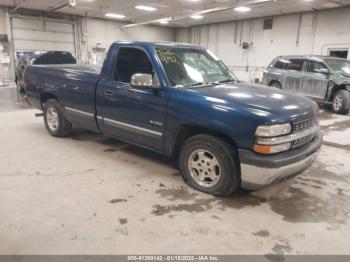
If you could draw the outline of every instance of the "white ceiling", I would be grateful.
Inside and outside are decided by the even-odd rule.
[[[321,10],[346,6],[350,5],[350,0],[257,0],[159,0],[76,0],[77,5],[73,8],[67,7],[63,8],[57,11],[63,13],[93,17],[106,18],[105,13],[116,13],[126,15],[126,18],[122,20],[132,23],[158,23],[154,21],[165,17],[174,19],[167,25],[177,27],[220,22],[244,19],[256,17],[263,17],[275,15],[310,11],[315,10]],[[68,0],[0,0],[0,5],[14,7],[18,5],[22,8],[45,11],[48,11],[52,6],[56,6]],[[233,11],[232,7],[248,4],[252,11],[245,13],[240,13]],[[135,5],[147,5],[159,9],[153,12],[149,12],[135,9]],[[203,13],[204,18],[200,20],[194,20],[189,17],[197,13]]]

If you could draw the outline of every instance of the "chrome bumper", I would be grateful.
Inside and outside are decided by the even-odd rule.
[[[241,186],[247,189],[256,190],[272,184],[280,182],[282,180],[298,174],[308,168],[316,159],[319,153],[322,142],[322,138],[321,134],[318,134],[313,141],[299,149],[284,154],[272,156],[258,156],[253,153],[246,154],[242,161],[247,161],[241,163]],[[240,152],[240,156],[242,156],[242,152]]]

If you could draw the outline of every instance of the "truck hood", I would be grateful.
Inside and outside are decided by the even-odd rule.
[[[203,99],[216,106],[232,110],[239,110],[251,113],[257,116],[264,117],[267,123],[279,123],[289,121],[291,122],[296,120],[314,117],[318,109],[317,105],[311,99],[301,96],[288,93],[278,89],[261,85],[257,85],[248,83],[238,82],[238,83],[204,86],[188,89],[185,91],[193,92],[200,96]]]
[[[350,75],[348,75],[348,74],[344,72],[344,73],[335,74],[331,75],[331,80],[332,80],[338,85],[346,84],[350,84]]]

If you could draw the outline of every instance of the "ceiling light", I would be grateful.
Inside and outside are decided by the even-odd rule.
[[[108,17],[112,18],[121,19],[125,18],[125,15],[112,13],[106,13],[105,16]]]
[[[251,8],[249,7],[244,6],[240,6],[233,9],[238,12],[247,12],[251,11]]]
[[[170,22],[167,20],[162,20],[158,22],[161,24],[168,24]]]
[[[137,5],[136,7],[135,5],[135,9],[136,9],[147,11],[151,11],[149,12],[155,11],[158,9],[150,6],[141,5]]]
[[[194,19],[202,19],[205,17],[202,15],[192,15],[191,18]]]

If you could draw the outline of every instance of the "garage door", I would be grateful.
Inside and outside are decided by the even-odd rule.
[[[73,22],[60,22],[39,20],[13,17],[12,20],[12,27],[14,47],[15,51],[53,51],[53,50],[70,52],[73,54],[75,53],[75,49],[74,28]]]

